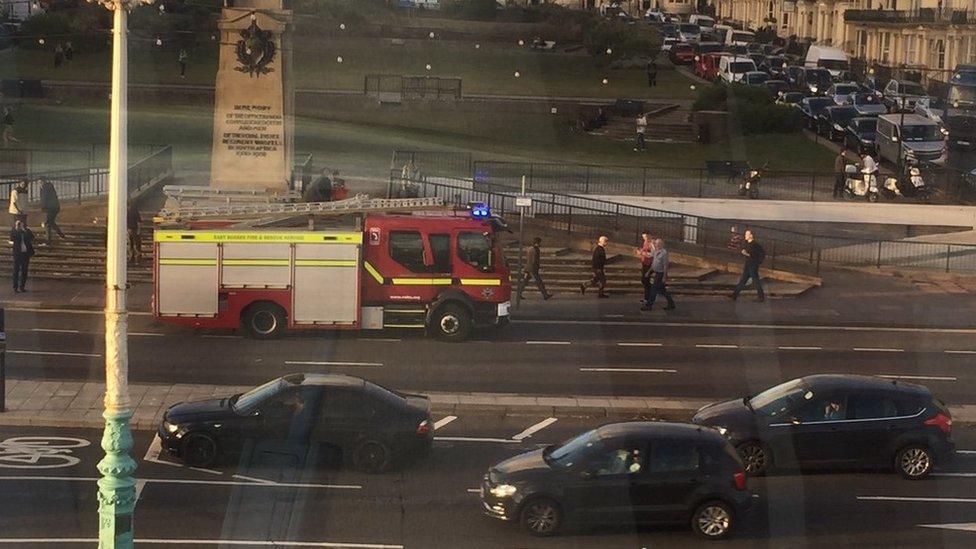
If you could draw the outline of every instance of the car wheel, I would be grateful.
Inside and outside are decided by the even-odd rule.
[[[713,540],[721,539],[728,536],[733,526],[733,515],[731,509],[726,503],[716,500],[704,503],[697,508],[693,515],[691,523],[692,528],[696,534],[703,538]]]
[[[430,326],[437,338],[448,341],[460,341],[464,340],[468,337],[471,327],[472,322],[471,317],[467,310],[461,306],[456,304],[445,304],[437,309],[430,322]]]
[[[895,466],[899,473],[905,478],[911,480],[919,480],[928,477],[932,471],[934,464],[934,458],[931,452],[927,447],[919,445],[914,445],[903,448],[897,452],[895,459]]]
[[[186,436],[183,442],[182,451],[183,461],[188,465],[194,467],[208,467],[212,465],[216,462],[218,454],[218,449],[216,441],[210,436],[202,433],[197,433]]]
[[[353,462],[355,467],[360,470],[369,473],[379,473],[385,471],[390,465],[391,457],[389,448],[383,443],[379,441],[370,439],[362,442],[356,447],[353,456]]]
[[[530,533],[537,536],[551,536],[555,534],[561,526],[562,520],[562,510],[558,504],[552,500],[543,498],[528,501],[523,507],[520,516],[520,521],[523,527]]]
[[[771,462],[771,456],[767,447],[760,442],[756,441],[748,441],[738,446],[737,450],[743,462],[746,471],[749,475],[760,476],[764,475],[768,472]]]
[[[284,310],[279,306],[273,303],[265,302],[250,305],[243,314],[243,323],[245,328],[252,337],[259,339],[272,339],[280,336],[285,328],[286,322],[286,316]]]

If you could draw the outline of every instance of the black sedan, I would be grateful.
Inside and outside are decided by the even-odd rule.
[[[786,382],[754,396],[710,405],[699,410],[692,419],[694,423],[718,429],[735,445],[750,474],[765,474],[772,466],[794,466],[828,468],[879,466],[896,469],[906,479],[921,479],[927,477],[936,465],[951,459],[956,451],[951,435],[952,420],[948,408],[923,386],[869,376],[847,375],[814,375]]]
[[[779,97],[781,93],[786,93],[789,88],[789,84],[782,80],[766,80],[763,84],[773,95],[775,97]]]
[[[860,116],[851,119],[845,129],[845,136],[844,143],[847,148],[860,154],[868,153],[875,154],[876,148],[876,141],[877,117],[864,117]]]
[[[806,97],[802,92],[793,92],[787,91],[781,95],[776,99],[776,103],[785,105],[789,105],[797,108],[801,108],[803,99]]]
[[[607,425],[581,435],[561,445],[553,445],[518,455],[491,467],[482,480],[481,493],[483,510],[488,516],[507,521],[517,521],[531,534],[545,536],[556,534],[566,521],[617,524],[624,522],[653,523],[690,523],[694,532],[707,539],[718,539],[727,536],[735,523],[750,507],[752,497],[746,486],[746,477],[741,460],[731,445],[715,430],[687,424],[652,422],[633,422]]]
[[[817,118],[822,111],[828,107],[834,105],[833,99],[825,97],[806,97],[800,101],[800,107],[806,118],[806,124],[809,129],[816,131],[817,127]]]
[[[358,468],[370,472],[382,472],[400,458],[427,454],[432,446],[433,429],[429,413],[429,400],[424,396],[393,392],[359,378],[334,374],[291,374],[268,382],[248,392],[222,398],[180,403],[167,409],[158,430],[162,448],[169,454],[183,459],[188,465],[206,467],[215,464],[223,457],[240,453],[249,441],[259,444],[266,443],[304,455],[311,443],[340,452],[344,460]]]
[[[817,115],[817,133],[833,141],[839,141],[843,139],[845,134],[845,129],[850,120],[858,115],[853,106],[845,105],[843,106],[831,106],[824,109]]]

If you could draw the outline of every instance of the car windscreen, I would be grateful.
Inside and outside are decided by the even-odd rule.
[[[846,70],[849,66],[847,60],[827,59],[820,59],[818,62],[818,66],[831,70]]]
[[[853,93],[857,91],[857,87],[853,85],[836,85],[835,88],[835,95],[848,95]]]
[[[783,101],[787,103],[799,103],[804,97],[803,93],[797,92],[792,92],[784,95]]]
[[[842,125],[847,125],[845,124],[857,115],[856,110],[852,107],[845,107],[843,108],[834,108],[830,110],[830,117],[832,122]]]
[[[877,128],[877,120],[873,118],[868,119],[864,119],[858,120],[854,122],[854,127],[858,133],[875,133]]]
[[[742,73],[753,71],[755,70],[755,65],[751,62],[734,62],[729,64],[730,72],[737,74]]]
[[[933,124],[927,125],[910,125],[902,126],[901,131],[902,140],[906,142],[915,142],[938,141],[942,141],[942,134],[937,125]]]
[[[278,378],[270,381],[251,390],[241,395],[233,404],[235,411],[251,410],[260,403],[281,391],[288,383],[282,379]]]
[[[976,105],[976,87],[972,87],[953,85],[949,87],[948,100],[949,104],[955,107],[960,106],[971,106]]]
[[[593,430],[578,436],[546,453],[544,458],[551,466],[561,468],[569,468],[584,461],[586,457],[603,448],[603,443],[595,430]]]
[[[794,409],[797,404],[813,398],[813,393],[803,379],[796,379],[771,388],[753,397],[748,401],[753,410],[760,414],[771,417],[779,416]]]
[[[748,74],[747,79],[748,83],[753,84],[760,84],[767,81],[770,77],[765,73],[756,73],[754,74]]]
[[[926,95],[925,89],[918,84],[910,82],[900,82],[899,87],[899,93],[906,95]]]
[[[881,104],[880,100],[875,93],[859,93],[854,96],[853,101],[855,105],[879,105]]]
[[[722,45],[717,43],[704,43],[699,45],[699,53],[707,53],[718,52],[722,51]]]
[[[754,35],[750,33],[740,32],[732,32],[732,42],[741,42],[750,43],[754,41],[755,39]]]
[[[709,27],[714,26],[714,20],[708,17],[704,16],[699,16],[697,19],[697,24],[700,26],[704,26]]]
[[[700,33],[700,27],[696,24],[689,24],[685,23],[680,25],[680,31],[684,33],[695,34]]]
[[[820,85],[825,87],[829,85],[831,81],[831,74],[826,70],[809,70],[806,75],[806,79],[808,83],[813,84]]]
[[[816,114],[828,107],[834,104],[832,99],[828,98],[811,98],[809,101],[809,105],[810,111]]]

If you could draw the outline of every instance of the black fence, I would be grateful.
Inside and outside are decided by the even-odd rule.
[[[398,170],[403,171],[405,167],[415,177],[419,176],[426,177],[444,177],[467,178],[471,176],[474,163],[471,153],[457,152],[425,151],[395,150],[391,163],[391,170]]]
[[[566,232],[567,236],[593,238],[602,234],[623,242],[638,242],[642,231],[648,228],[669,240],[673,247],[708,257],[739,259],[727,249],[731,226],[752,229],[763,244],[769,258],[766,268],[782,268],[819,275],[822,265],[870,267],[890,267],[894,266],[943,270],[947,272],[976,271],[976,246],[903,241],[882,241],[817,235],[769,227],[742,220],[709,218],[554,192],[532,191],[533,205],[528,213],[533,221],[544,223],[552,229]],[[517,187],[496,183],[441,177],[404,180],[398,170],[391,173],[391,189],[401,196],[404,190],[415,196],[439,196],[451,203],[463,205],[472,202],[484,202],[501,215],[518,213],[514,200],[521,193]]]

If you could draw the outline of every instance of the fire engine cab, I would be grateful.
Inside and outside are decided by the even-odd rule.
[[[346,225],[313,230],[263,228],[242,230],[210,221],[186,228],[155,230],[153,316],[162,322],[204,329],[243,328],[256,338],[273,338],[286,329],[350,329],[421,328],[440,338],[453,341],[464,340],[473,328],[507,325],[511,292],[510,274],[496,239],[497,226],[484,207],[468,211],[362,215]]]

